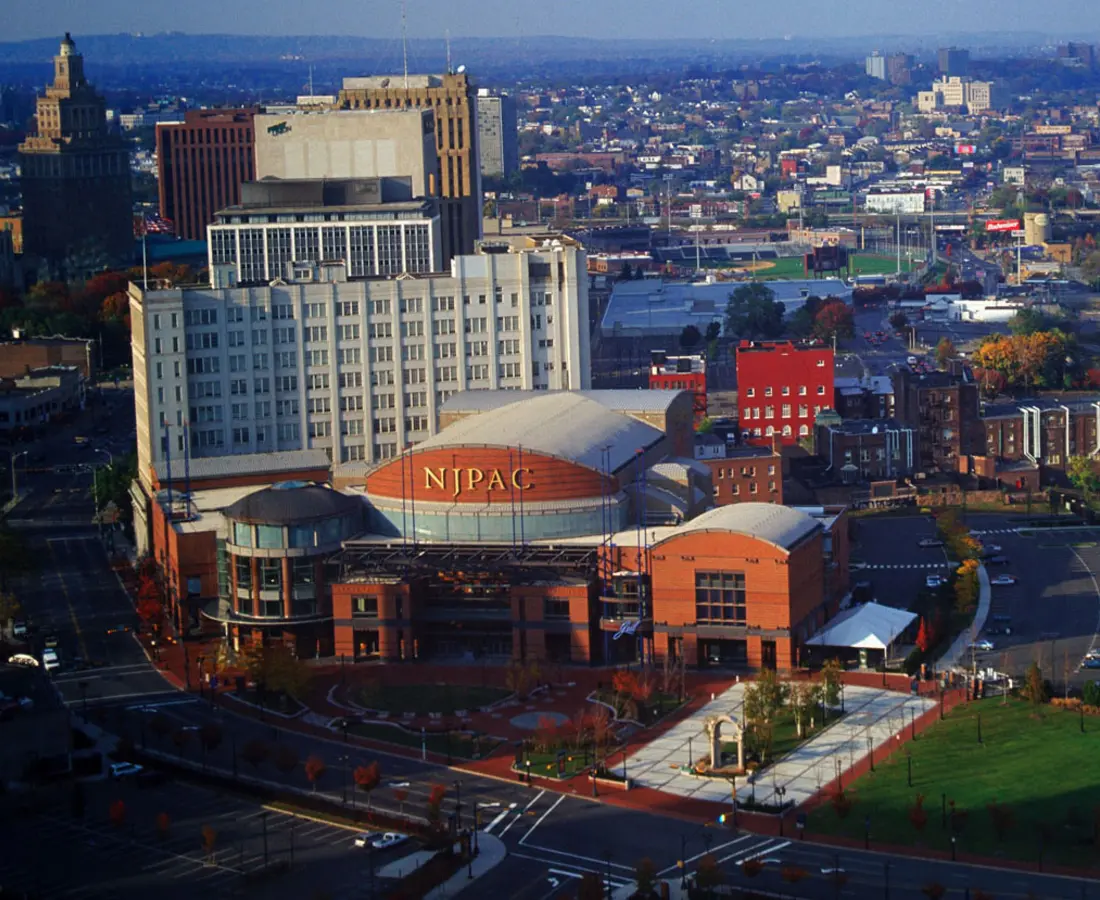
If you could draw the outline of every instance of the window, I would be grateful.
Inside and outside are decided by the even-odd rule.
[[[377,596],[369,595],[359,595],[351,597],[352,609],[353,615],[371,618],[379,618],[379,602]]]
[[[808,416],[808,406],[801,404],[798,407],[798,417],[804,418]]]
[[[788,425],[784,425],[783,428],[782,433],[784,437],[788,437],[792,436],[793,431],[792,430],[792,426]]]
[[[313,397],[307,399],[307,409],[309,413],[329,413],[331,410],[330,397]]]
[[[824,385],[817,385],[817,394],[822,397],[826,393]]]
[[[357,370],[346,372],[341,372],[339,376],[339,383],[341,388],[353,388],[362,387],[363,381],[362,372]]]
[[[750,398],[755,397],[755,388],[749,387],[746,391],[746,396]]]
[[[239,445],[244,444],[248,444],[250,440],[249,431],[249,427],[239,427],[232,430],[233,438],[233,443]]]
[[[353,348],[345,348],[338,350],[338,360],[341,365],[358,365],[362,363],[361,350],[358,346]]]
[[[237,546],[244,547],[252,547],[252,534],[250,525],[238,522],[234,524],[234,542]]]
[[[242,330],[234,330],[228,332],[228,345],[231,347],[241,347],[245,346],[245,332]]]
[[[283,545],[283,530],[281,526],[267,525],[259,525],[256,527],[257,533],[257,547],[265,549],[280,549]]]
[[[282,560],[278,559],[258,559],[259,564],[261,587],[264,589],[279,589],[282,585]]]
[[[371,346],[369,349],[369,358],[370,362],[393,362],[393,349],[392,345],[386,345],[384,346]]]
[[[696,572],[695,578],[696,600],[696,624],[712,624],[734,626],[744,626],[747,622],[746,583],[744,573],[734,572]]]
[[[252,584],[251,559],[247,557],[237,557],[235,561],[237,588],[250,588]],[[247,530],[248,526],[244,526],[238,523],[234,526],[238,529],[243,528]],[[238,546],[242,546],[239,539],[236,542]]]
[[[765,394],[764,393],[765,397],[771,397],[773,394],[773,390],[771,386],[767,386],[764,390]]]
[[[783,404],[781,408],[781,418],[787,419],[791,416],[791,404]]]
[[[308,376],[308,386],[310,390],[321,390],[329,388],[329,373],[315,373]]]
[[[764,410],[764,417],[768,419],[774,418],[774,406],[766,406]]]
[[[338,325],[338,340],[344,340],[351,341],[360,339],[360,328],[359,324]]]
[[[339,402],[340,410],[345,412],[350,411],[363,410],[363,395],[354,395],[352,396],[341,396]]]
[[[804,385],[800,385],[798,390],[799,396],[807,396],[807,387]]]
[[[782,396],[790,396],[790,388],[787,384],[781,387],[781,392]]]
[[[545,597],[543,601],[543,613],[544,619],[569,619],[569,601],[565,599],[550,597]]]
[[[417,320],[415,321],[405,321],[400,323],[400,329],[401,337],[422,337],[424,334],[424,322]]]
[[[358,301],[341,301],[338,305],[338,315],[343,316],[350,317],[359,315],[359,305]]]
[[[392,338],[392,325],[388,322],[382,322],[380,323],[371,323],[369,327],[368,336],[373,339],[378,338]]]

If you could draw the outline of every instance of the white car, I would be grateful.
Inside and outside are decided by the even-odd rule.
[[[987,639],[981,639],[981,640],[974,642],[969,645],[969,649],[980,651],[991,651],[995,648],[993,642]]]
[[[926,587],[934,589],[940,587],[946,583],[945,579],[939,575],[928,575],[926,578]]]
[[[376,836],[370,843],[371,847],[375,849],[385,849],[399,845],[408,840],[408,835],[402,833],[392,832],[387,832],[379,836]]]
[[[996,586],[1004,586],[1016,584],[1018,580],[1015,576],[1009,575],[998,575],[990,580],[990,584]]]
[[[51,648],[46,648],[42,653],[42,664],[47,672],[54,672],[61,668],[60,660],[55,649]]]
[[[114,780],[137,775],[145,769],[139,764],[128,762],[119,762],[111,764],[110,769],[110,775]]]
[[[983,544],[983,551],[991,553],[1001,553],[1003,549],[1002,546],[995,544]]]
[[[28,631],[26,621],[18,620],[13,623],[12,633],[15,638],[23,639],[27,637]]]

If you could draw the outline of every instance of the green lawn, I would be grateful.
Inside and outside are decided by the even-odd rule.
[[[806,279],[802,256],[758,260],[757,276],[762,280],[777,279]],[[894,274],[898,268],[896,256],[871,254],[854,254],[851,258],[851,272],[853,276],[860,275]],[[902,272],[908,272],[911,268],[910,261],[902,257]],[[742,264],[738,263],[731,267],[741,268],[752,263]]]
[[[449,738],[446,734],[428,732],[425,736],[426,748],[430,752],[466,759],[479,759],[487,757],[499,746],[499,741],[488,737],[473,738],[464,733],[452,733]],[[382,742],[419,749],[422,745],[421,735],[397,726],[378,723],[363,722],[350,724],[348,730],[350,734]]]
[[[385,685],[374,683],[361,688],[356,695],[356,702],[365,708],[394,713],[412,712],[422,716],[431,713],[451,715],[457,710],[473,711],[511,696],[512,692],[504,688],[442,684],[398,685]]]
[[[551,752],[532,752],[525,754],[524,759],[531,762],[531,771],[534,776],[558,778],[557,751]],[[586,754],[584,748],[575,751],[569,748],[565,752],[564,765],[563,769],[565,778],[569,778],[586,771],[592,765],[593,761],[591,754]],[[621,768],[621,755],[619,755],[620,764]]]
[[[812,731],[807,727],[802,738],[798,737],[794,715],[785,708],[772,723],[771,753],[761,772],[777,761],[817,734],[821,728],[821,718],[819,713],[814,716],[815,727]],[[735,762],[737,745],[734,741],[724,741],[721,748],[727,759]],[[746,753],[751,756],[756,743],[759,739],[755,734],[749,733]],[[842,717],[838,709],[830,711],[827,725],[832,725]]]
[[[942,797],[966,812],[956,826],[959,851],[1036,862],[1042,851],[1044,861],[1094,867],[1100,866],[1100,851],[1093,833],[1100,824],[1100,718],[1085,717],[1085,734],[1080,733],[1078,714],[1044,706],[1037,714],[1026,701],[991,699],[957,708],[908,745],[912,758],[913,786],[908,788],[906,751],[898,752],[847,788],[853,807],[843,820],[829,803],[810,813],[808,828],[812,832],[836,833],[863,839],[865,817],[870,817],[870,840],[950,850],[951,824],[942,825]],[[1011,823],[999,841],[988,805],[994,803],[1009,809]],[[915,828],[910,813],[918,794],[923,794],[927,821],[922,831]],[[979,713],[983,743],[977,743]]]

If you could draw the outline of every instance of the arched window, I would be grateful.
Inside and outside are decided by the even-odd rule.
[[[765,436],[770,437],[774,436],[775,431],[774,427],[769,425],[765,430]]]
[[[806,424],[802,424],[799,429],[799,437],[805,437],[809,435],[809,428]]]
[[[783,433],[782,431],[784,437],[788,437],[792,435],[792,427],[789,425],[784,425],[783,428]]]

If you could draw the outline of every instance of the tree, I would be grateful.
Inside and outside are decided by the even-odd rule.
[[[839,299],[828,298],[814,318],[813,331],[815,336],[822,340],[828,341],[852,337],[854,333],[854,316],[852,308]]]
[[[181,756],[190,739],[191,732],[183,728],[176,728],[172,733],[172,740],[177,750],[177,753]]]
[[[120,827],[125,824],[127,809],[126,804],[121,799],[117,799],[110,804],[108,812],[111,823],[116,827]]]
[[[1087,500],[1092,492],[1096,490],[1098,479],[1094,469],[1092,460],[1089,456],[1075,455],[1069,458],[1066,467],[1066,473],[1068,478],[1073,485],[1083,492]],[[0,597],[0,609],[2,609],[2,597]]]
[[[1015,821],[1013,810],[1008,805],[994,801],[987,804],[987,810],[989,814],[992,826],[999,842],[1003,842],[1008,833],[1014,825]]]
[[[762,283],[756,282],[738,287],[730,296],[726,310],[724,330],[727,337],[738,337],[742,339],[771,338],[779,337],[783,333],[784,305],[776,301],[774,292]]]
[[[245,668],[251,678],[257,685],[262,693],[268,691],[284,694],[290,697],[300,697],[307,689],[311,676],[309,668],[295,656],[289,647],[282,645],[267,646],[254,643],[246,649],[242,655]]]
[[[708,853],[698,861],[695,876],[695,883],[698,888],[708,892],[722,885],[724,878],[723,872],[712,854]]]
[[[267,759],[270,754],[270,746],[265,742],[258,739],[252,739],[245,743],[241,751],[242,758],[250,764],[253,768],[258,770],[260,766]]]
[[[645,898],[653,896],[656,890],[657,878],[657,868],[652,860],[647,857],[637,861],[635,869],[636,896]]]
[[[692,324],[688,324],[683,329],[680,336],[679,341],[681,349],[688,350],[698,346],[702,339],[702,335],[698,328]]]
[[[943,336],[938,343],[935,351],[937,362],[940,368],[946,368],[948,361],[957,357],[957,351],[955,346],[948,336]]]
[[[908,813],[910,821],[914,828],[919,832],[923,832],[928,820],[928,816],[923,804],[925,799],[924,795],[918,793],[913,804],[910,808]]]
[[[441,806],[446,792],[444,787],[439,784],[434,784],[431,788],[427,800],[427,818],[429,823],[433,828],[437,828],[440,824],[441,812]]]
[[[789,689],[789,697],[788,704],[795,718],[796,731],[799,738],[804,737],[807,727],[813,720],[814,711],[820,702],[822,693],[820,685],[807,681],[793,682]]]
[[[783,880],[792,885],[796,884],[808,877],[808,872],[804,869],[798,866],[790,865],[782,867],[781,874]]]
[[[899,311],[891,315],[888,321],[891,327],[896,331],[900,331],[904,329],[908,326],[909,322],[907,317],[904,313]]]
[[[357,788],[365,792],[367,796],[367,808],[370,809],[372,791],[377,787],[380,782],[380,771],[379,764],[375,761],[365,765],[361,765],[356,767],[353,773],[353,778]]]
[[[837,817],[842,820],[847,818],[851,811],[853,802],[849,796],[842,790],[837,790],[832,794],[830,802]]]
[[[843,670],[838,659],[832,658],[825,661],[820,672],[823,687],[824,699],[827,706],[832,707],[838,706],[840,701],[840,688]]]
[[[200,727],[199,738],[201,745],[205,751],[212,752],[222,743],[223,737],[223,731],[221,725],[215,722],[209,722]]]
[[[1028,668],[1025,675],[1024,683],[1021,689],[1021,695],[1037,707],[1048,701],[1048,697],[1045,683],[1039,665],[1033,662]]]
[[[925,618],[921,617],[916,643],[917,648],[923,653],[927,653],[931,643],[928,629]]]
[[[217,832],[211,825],[204,825],[201,830],[202,846],[208,856],[212,857],[215,849],[217,837]]]
[[[99,310],[99,319],[105,323],[110,322],[120,322],[129,328],[129,295],[124,291],[108,296],[102,300]]]
[[[1036,307],[1027,307],[1014,314],[1007,322],[1009,330],[1015,336],[1028,336],[1041,331],[1046,331],[1050,329],[1052,324],[1052,319]]]
[[[165,812],[159,812],[155,819],[155,824],[158,836],[162,841],[166,839],[170,826],[170,816]]]
[[[754,858],[743,860],[741,867],[741,872],[747,878],[752,879],[758,876],[764,870],[764,864],[761,860]]]
[[[932,882],[921,888],[921,892],[931,900],[940,900],[946,894],[946,888],[941,884],[937,882]]]
[[[1083,260],[1081,264],[1082,273],[1089,282],[1094,282],[1100,279],[1100,251],[1094,250],[1087,255]]]
[[[150,732],[160,741],[169,734],[172,730],[171,722],[162,713],[158,713],[151,717],[148,724]]]
[[[720,322],[716,321],[711,321],[707,326],[705,332],[705,341],[709,344],[718,340],[721,335],[722,326]]]
[[[310,783],[313,791],[315,792],[317,783],[327,770],[327,766],[321,758],[316,755],[310,755],[305,762],[304,769],[306,776]]]
[[[605,887],[602,879],[598,874],[586,871],[578,883],[578,888],[576,896],[577,900],[604,900],[605,892]]]
[[[274,755],[274,763],[277,769],[285,775],[288,775],[294,771],[298,764],[299,758],[297,751],[291,746],[286,744],[280,744],[277,748]]]
[[[965,560],[957,570],[957,576],[954,584],[955,602],[955,608],[962,614],[968,613],[976,604],[979,592],[978,573],[979,563],[974,558]]]
[[[6,592],[0,592],[0,631],[10,626],[13,621],[18,618],[21,613],[21,606],[17,598],[14,593]]]

